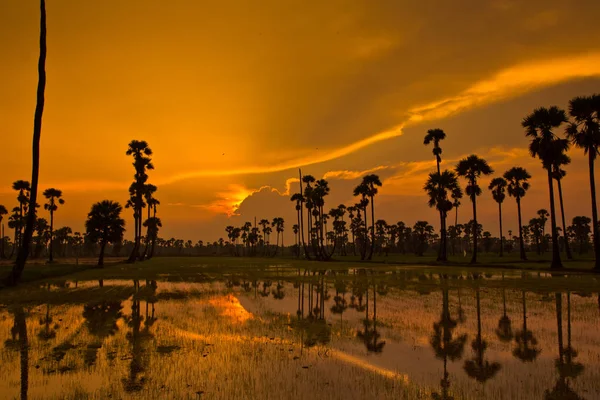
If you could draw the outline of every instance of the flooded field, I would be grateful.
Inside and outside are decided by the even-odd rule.
[[[454,275],[422,274],[413,270],[385,272],[360,270],[312,272],[300,270],[268,273],[264,278],[228,274],[181,279],[147,280],[65,281],[52,284],[23,286],[0,294],[0,398],[106,399],[111,398],[218,399],[366,399],[430,398],[437,399],[600,399],[600,306],[597,290],[578,290],[580,279],[591,281],[592,277],[577,278],[511,275]],[[562,279],[561,290],[536,289],[555,279]]]

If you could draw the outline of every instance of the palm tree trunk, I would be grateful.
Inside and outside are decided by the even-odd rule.
[[[98,265],[99,267],[103,267],[104,263],[104,254],[106,245],[106,241],[103,240],[101,243],[99,258]]]
[[[565,249],[567,256],[569,260],[573,259],[569,243],[565,219],[564,205],[562,192],[562,188],[561,179],[558,179],[557,181],[559,197],[560,206],[562,223],[563,231],[563,237],[565,245]]]
[[[371,213],[372,217],[371,228],[371,245],[368,260],[371,260],[373,254],[375,242],[375,228],[374,207],[374,196],[370,196],[371,204]]]
[[[45,98],[45,89],[46,79],[45,64],[47,48],[46,47],[46,19],[45,0],[40,0],[40,52],[38,66],[38,73],[37,100],[34,118],[34,126],[32,150],[32,176],[30,198],[30,202],[33,206],[29,207],[24,239],[18,253],[16,263],[7,279],[8,285],[16,285],[22,275],[28,255],[29,246],[33,233],[35,221],[35,206],[37,199],[37,195],[39,172],[40,144],[42,125],[42,120]]]
[[[440,215],[440,224],[441,228],[440,233],[440,248],[439,246],[437,261],[443,261],[443,262],[447,261],[446,244],[446,239],[445,214],[443,211],[439,211]]]
[[[521,260],[526,261],[527,261],[527,259],[524,247],[524,243],[522,225],[521,206],[520,197],[517,197],[516,199],[518,210],[519,238],[520,252],[520,256]]]
[[[477,221],[476,202],[476,197],[474,194],[472,197],[473,217],[473,221],[474,223],[472,228],[473,232],[473,253],[471,261],[472,265],[473,264],[477,262],[477,247],[478,225]]]
[[[593,237],[595,257],[595,263],[594,270],[600,270],[600,234],[598,224],[598,215],[596,201],[595,177],[594,174],[594,160],[596,154],[591,151],[588,154],[589,165],[590,187],[591,192],[592,212],[593,233]]]
[[[504,248],[503,242],[503,238],[502,219],[502,204],[503,203],[499,202],[499,218],[500,238],[500,251],[499,256],[502,257],[503,255],[503,246]]]
[[[551,224],[552,234],[552,250],[553,254],[552,257],[551,268],[558,269],[563,268],[560,257],[560,252],[558,242],[558,236],[556,228],[556,220],[555,205],[553,187],[553,179],[552,174],[550,169],[547,169],[549,189],[550,203]]]
[[[50,240],[49,259],[49,263],[52,263],[53,261],[53,212],[51,208],[50,213]]]

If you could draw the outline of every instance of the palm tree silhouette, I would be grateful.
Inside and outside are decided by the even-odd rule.
[[[303,210],[302,206],[305,200],[303,195],[300,193],[296,193],[292,195],[290,200],[296,202],[296,207],[299,231],[300,233],[298,238],[304,251],[306,259],[310,259],[310,255],[308,254],[304,237],[303,214]],[[298,258],[300,255],[300,248],[298,248]],[[302,185],[300,184],[301,192],[302,190]]]
[[[365,194],[370,198],[371,210],[371,245],[368,260],[371,260],[373,254],[375,242],[375,227],[374,204],[374,198],[378,191],[377,187],[381,187],[382,185],[380,178],[374,174],[370,174],[363,177],[362,184],[366,187]]]
[[[436,158],[437,170],[438,174],[440,174],[440,167],[442,150],[440,146],[439,147],[440,142],[446,138],[446,135],[444,131],[440,129],[429,129],[424,139],[424,145],[428,145],[433,143],[433,153]]]
[[[441,173],[430,173],[424,189],[429,197],[429,206],[434,207],[439,211],[440,215],[441,237],[437,260],[443,262],[447,261],[447,239],[446,222],[447,214],[452,208],[453,204],[448,198],[448,192],[452,193],[459,187],[456,175],[450,171],[446,170]]]
[[[20,278],[24,269],[29,252],[29,247],[33,234],[35,222],[39,173],[40,147],[42,120],[45,98],[45,92],[46,76],[45,65],[47,49],[46,44],[46,15],[45,0],[40,0],[40,52],[38,66],[38,79],[36,107],[34,117],[34,127],[32,149],[32,173],[30,199],[30,204],[35,205],[29,208],[24,235],[17,257],[16,262],[7,280],[7,285],[16,285]]]
[[[460,200],[462,199],[463,195],[462,189],[458,185],[457,188],[451,192],[451,197],[453,201],[453,203],[452,204],[455,210],[455,226],[459,225],[458,224],[458,209],[461,204]]]
[[[521,260],[527,260],[524,244],[523,235],[523,227],[521,213],[521,200],[525,195],[530,186],[527,180],[531,178],[531,176],[523,167],[514,167],[505,172],[504,177],[508,181],[507,191],[510,196],[515,198],[517,204],[518,214],[520,256]]]
[[[104,254],[105,248],[108,243],[116,244],[122,241],[123,237],[125,222],[120,216],[122,209],[119,203],[107,200],[104,200],[93,205],[89,213],[85,224],[88,237],[92,242],[100,242],[100,250],[98,266],[104,266]]]
[[[433,324],[433,333],[430,338],[430,343],[435,353],[436,358],[443,361],[443,377],[440,383],[441,389],[441,393],[432,393],[433,399],[446,400],[454,399],[449,393],[450,381],[447,366],[448,360],[453,361],[461,360],[467,338],[466,333],[455,338],[453,332],[458,323],[451,316],[449,308],[449,291],[447,285],[447,279],[442,278],[442,310],[439,321]]]
[[[281,234],[281,238],[282,256],[283,254],[284,245],[283,241],[284,223],[284,219],[280,217],[275,217],[272,222],[271,225],[275,228],[276,232],[276,244],[275,251],[273,255],[273,256],[277,255],[278,250],[279,246],[279,238]]]
[[[522,290],[523,319],[523,325],[522,330],[515,332],[515,341],[517,346],[513,351],[513,356],[519,359],[523,362],[529,362],[534,361],[541,352],[541,350],[537,348],[537,340],[533,335],[532,331],[528,330],[527,323],[526,296],[526,292]]]
[[[62,191],[54,188],[49,188],[44,191],[43,194],[48,201],[43,207],[50,212],[50,239],[49,258],[49,262],[52,263],[53,261],[53,235],[54,217],[54,213],[58,208],[58,204],[63,205],[65,202],[62,196]]]
[[[502,204],[506,196],[505,193],[508,182],[504,178],[500,177],[495,177],[490,183],[488,188],[492,193],[494,200],[498,203],[499,209],[499,219],[500,241],[500,249],[499,256],[502,257],[503,255],[504,242],[503,241],[502,218]]]
[[[12,185],[13,190],[18,191],[17,200],[19,204],[18,209],[14,209],[13,211],[18,211],[18,217],[16,221],[15,244],[17,248],[21,247],[23,232],[24,223],[26,218],[24,215],[28,213],[28,209],[30,198],[31,186],[28,181],[20,180],[16,180]]]
[[[540,159],[543,166],[547,171],[550,202],[550,208],[552,243],[552,257],[551,268],[557,269],[562,267],[558,242],[558,237],[554,199],[553,179],[552,172],[553,166],[558,158],[568,149],[569,145],[568,140],[559,138],[553,133],[553,129],[559,128],[567,119],[565,111],[555,106],[548,108],[541,107],[535,110],[522,121],[522,125],[526,130],[526,136],[532,139],[530,143],[529,148],[531,155]]]
[[[595,269],[600,271],[600,234],[598,224],[598,215],[596,199],[595,179],[594,172],[594,165],[597,155],[600,150],[600,95],[595,94],[590,96],[576,97],[569,101],[569,114],[573,119],[566,129],[566,135],[576,147],[583,149],[584,153],[588,155],[590,185],[592,209],[592,221],[595,258]]]
[[[140,257],[139,251],[141,239],[142,217],[142,209],[145,205],[143,199],[147,188],[146,184],[148,177],[146,171],[154,169],[154,166],[150,157],[153,153],[146,141],[132,140],[129,144],[126,153],[127,156],[132,156],[134,160],[133,164],[135,169],[134,181],[129,188],[130,200],[126,206],[132,207],[134,211],[134,245],[131,253],[128,262],[133,262]]]
[[[565,219],[564,204],[562,190],[562,180],[566,175],[566,171],[561,168],[561,166],[568,165],[571,161],[570,156],[563,154],[556,159],[553,168],[553,177],[557,182],[558,191],[559,195],[559,203],[560,207],[564,242],[565,248],[566,253],[569,260],[573,259],[572,254],[570,249],[569,240],[567,232],[567,228]]]
[[[487,342],[482,337],[480,299],[480,288],[477,286],[476,291],[477,319],[477,336],[472,342],[472,348],[476,355],[472,359],[464,361],[464,369],[469,377],[476,379],[479,382],[484,383],[488,380],[493,378],[497,374],[501,368],[501,365],[497,362],[490,362],[485,359],[485,351],[487,347]]]
[[[476,205],[476,199],[481,193],[481,189],[476,180],[482,175],[489,175],[493,173],[493,169],[488,164],[485,160],[475,155],[470,155],[470,156],[460,161],[459,162],[456,167],[457,174],[464,177],[469,181],[465,191],[472,201],[473,209],[473,255],[470,263],[477,263],[477,245],[478,229]]]

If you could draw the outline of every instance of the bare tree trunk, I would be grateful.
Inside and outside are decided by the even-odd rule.
[[[26,263],[29,251],[29,246],[32,238],[35,222],[35,205],[37,201],[37,195],[39,172],[40,144],[42,125],[42,119],[45,100],[45,92],[46,76],[45,65],[47,49],[46,46],[46,17],[45,0],[40,0],[40,52],[38,66],[38,73],[37,100],[34,118],[34,126],[32,150],[32,174],[30,198],[30,205],[28,212],[27,221],[23,240],[21,240],[22,245],[19,249],[16,262],[7,280],[8,285],[16,285],[20,279]]]

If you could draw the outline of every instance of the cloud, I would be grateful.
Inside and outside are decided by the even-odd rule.
[[[389,166],[378,166],[367,170],[359,171],[346,170],[332,171],[326,172],[323,177],[323,179],[338,179],[351,180],[356,179],[368,174],[371,174],[378,171],[384,170],[389,168]]]

